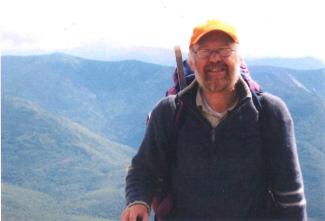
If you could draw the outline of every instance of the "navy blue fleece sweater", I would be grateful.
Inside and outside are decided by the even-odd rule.
[[[195,98],[198,85],[195,82],[180,94],[179,98],[183,101],[185,109],[182,113],[182,124],[177,133],[177,143],[173,145],[173,124],[174,110],[167,98],[161,100],[153,110],[145,136],[138,152],[134,158],[126,179],[126,198],[128,204],[137,201],[143,201],[150,205],[159,181],[171,175],[171,185],[174,201],[174,208],[171,220],[264,220],[272,218],[279,220],[306,220],[306,210],[302,177],[297,154],[292,119],[285,105],[279,98],[266,93],[262,94],[263,119],[259,119],[261,115],[257,110],[251,98],[242,96],[244,87],[238,83],[237,88],[238,97],[242,97],[235,108],[229,112],[217,127],[213,128],[196,107]],[[277,205],[276,211],[269,212],[268,205],[270,198],[269,190],[271,190]],[[170,170],[170,150],[175,150],[176,160]]]

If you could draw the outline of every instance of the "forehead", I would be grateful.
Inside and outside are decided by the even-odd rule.
[[[200,47],[211,44],[211,43],[215,43],[223,45],[226,45],[235,44],[234,40],[228,35],[225,33],[221,31],[214,31],[210,32],[205,35],[198,41],[197,45]]]

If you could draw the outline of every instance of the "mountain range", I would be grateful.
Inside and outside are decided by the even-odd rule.
[[[175,67],[134,60],[112,61],[91,60],[59,53],[54,54],[26,56],[1,56],[2,71],[2,218],[6,220],[117,220],[124,205],[123,199],[124,177],[129,163],[141,141],[145,128],[146,116],[172,83],[171,75]],[[265,65],[268,61],[249,66],[254,79],[262,85],[263,90],[279,96],[286,102],[292,114],[295,124],[299,155],[305,180],[309,216],[316,220],[325,220],[325,212],[322,206],[325,204],[325,68],[314,65],[309,70],[278,66],[271,59],[269,67]],[[317,64],[317,60],[308,59],[297,59],[310,64]]]
[[[37,103],[49,111],[66,117],[85,126],[90,129],[112,140],[136,147],[139,145],[139,141],[145,127],[146,115],[163,94],[160,88],[167,88],[170,84],[172,68],[164,66],[135,61],[109,62],[96,61],[83,59],[60,54],[53,54],[44,56],[12,57],[2,57],[2,68],[3,74],[2,78],[4,85],[3,89],[4,95],[11,95],[21,97]]]
[[[3,51],[3,54],[8,55],[35,55],[48,54],[58,52],[92,60],[110,61],[133,60],[143,61],[143,62],[168,66],[176,66],[174,51],[170,48],[148,47],[138,46],[115,45],[104,43],[95,43],[93,44],[87,44],[77,47],[68,49],[64,49],[60,51],[26,50],[21,51],[17,50],[7,50]],[[247,64],[250,66],[271,66],[303,70],[318,69],[325,68],[325,61],[318,58],[308,57],[295,58],[263,57],[249,57],[245,59]],[[187,58],[188,52],[188,48],[183,48],[182,51],[183,58]]]
[[[88,216],[100,208],[101,212],[94,215],[104,214],[106,218],[116,219],[123,207],[123,187],[125,173],[130,157],[134,154],[134,150],[127,146],[115,143],[66,118],[50,113],[34,103],[21,98],[8,96],[3,98],[2,103],[2,201],[3,208],[2,216],[6,221],[8,217],[13,220],[65,220],[63,215],[74,216]],[[93,206],[96,210],[90,210]]]

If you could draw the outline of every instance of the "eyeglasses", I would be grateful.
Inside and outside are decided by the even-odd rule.
[[[193,51],[199,58],[204,59],[210,58],[210,57],[213,53],[217,54],[222,57],[225,58],[230,56],[235,50],[234,50],[230,48],[221,48],[219,49],[214,50],[208,49],[200,49],[196,51],[193,50]]]

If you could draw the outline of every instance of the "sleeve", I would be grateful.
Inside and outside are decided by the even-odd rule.
[[[267,94],[264,98],[264,106],[267,110],[265,113],[266,122],[264,130],[268,145],[267,146],[267,151],[268,164],[270,171],[270,185],[277,207],[277,215],[279,220],[307,220],[306,201],[304,191],[303,179],[299,162],[295,137],[294,130],[293,121],[285,104],[280,98]]]
[[[159,182],[166,176],[168,169],[168,162],[166,150],[169,146],[170,128],[172,124],[172,110],[167,99],[163,99],[152,111],[148,124],[144,138],[137,153],[133,158],[126,177],[126,187],[125,189],[127,205],[137,201],[144,202],[149,205],[151,205],[153,196]]]

